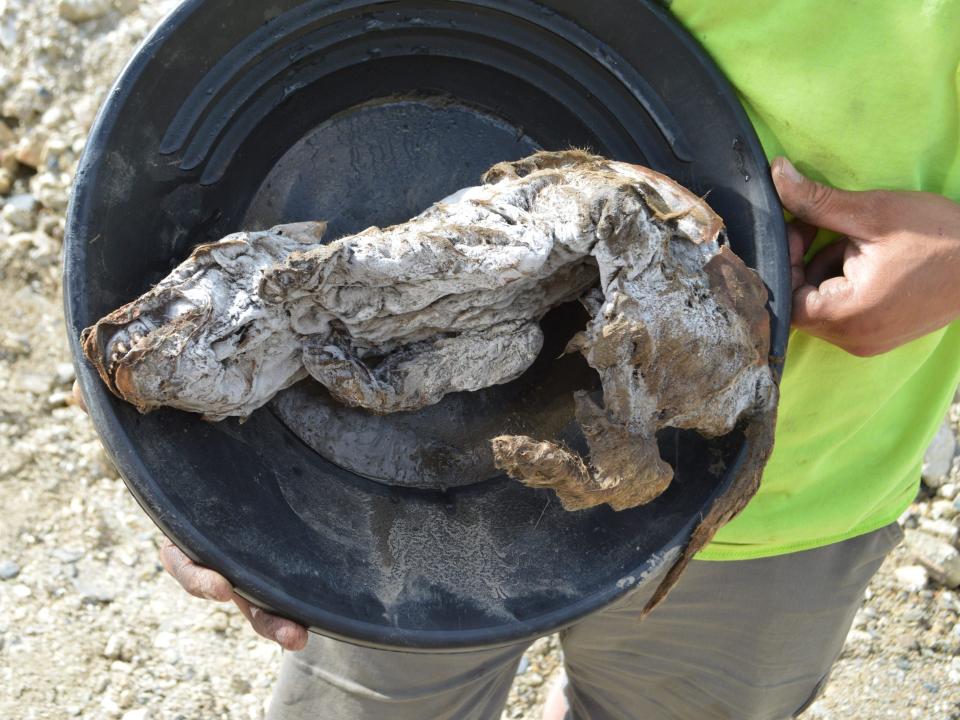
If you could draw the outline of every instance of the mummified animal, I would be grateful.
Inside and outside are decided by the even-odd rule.
[[[543,343],[538,321],[550,308],[579,297],[592,318],[567,349],[581,353],[602,378],[603,402],[584,393],[576,397],[577,416],[591,451],[587,459],[547,439],[504,435],[491,440],[497,466],[528,485],[553,488],[566,508],[572,510],[607,503],[617,510],[648,502],[668,487],[673,471],[659,456],[654,435],[662,426],[691,429],[716,437],[750,421],[752,455],[735,492],[703,521],[714,530],[749,499],[771,447],[777,387],[768,362],[769,326],[763,282],[726,246],[722,221],[705,202],[666,177],[647,169],[575,151],[544,153],[490,168],[480,185],[453,194],[404,224],[365,231],[322,245],[323,223],[278,226],[263,232],[242,232],[198,248],[160,284],[83,332],[84,352],[113,392],[145,411],[164,405],[204,414],[209,420],[248,415],[282,389],[309,375],[325,385],[336,400],[378,413],[415,410],[438,401],[448,392],[477,389],[514,379],[533,362]],[[695,542],[705,543],[713,531],[703,531]]]

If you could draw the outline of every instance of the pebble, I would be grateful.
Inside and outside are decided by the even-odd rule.
[[[934,580],[951,588],[960,587],[960,552],[951,544],[922,530],[909,530],[905,531],[905,544],[913,556],[929,573]]]
[[[28,374],[24,373],[18,378],[17,385],[19,390],[35,395],[43,396],[48,394],[51,386],[50,378],[46,375],[34,374]]]
[[[104,658],[112,660],[118,660],[129,663],[134,656],[136,647],[135,642],[130,636],[125,633],[114,633],[109,637],[105,646],[102,652]]]
[[[136,709],[127,711],[122,715],[122,720],[150,720],[150,711],[146,708],[138,708]]]
[[[15,597],[22,599],[26,599],[32,595],[32,590],[27,586],[23,584],[18,584],[13,586],[12,591]]]
[[[251,685],[248,680],[238,675],[234,675],[231,679],[230,686],[232,691],[240,695],[245,695],[250,693],[251,689]]]
[[[104,714],[109,718],[120,717],[121,709],[117,702],[107,694],[100,699],[100,708]]]
[[[15,150],[14,155],[15,159],[21,164],[27,167],[36,169],[39,165],[46,139],[45,134],[38,132],[33,132],[22,137]]]
[[[132,665],[130,663],[120,660],[116,660],[111,663],[110,667],[111,671],[124,675],[126,675],[130,673],[132,669]]]
[[[912,506],[904,511],[898,519],[898,522],[901,527],[907,529],[916,529],[919,524],[919,516]]]
[[[937,488],[944,484],[948,479],[956,450],[956,439],[948,419],[945,419],[938,429],[924,456],[921,474],[926,485],[931,488]]]
[[[948,500],[953,500],[957,494],[957,483],[949,482],[944,484],[938,489],[937,493],[939,496]]]
[[[914,635],[908,633],[904,633],[897,636],[894,640],[895,646],[902,651],[907,652],[918,650],[920,645],[917,639]]]
[[[912,592],[917,592],[921,590],[925,587],[928,580],[928,574],[925,567],[918,565],[910,565],[897,568],[894,572],[897,582],[902,589]]]
[[[58,390],[48,396],[47,400],[47,404],[52,407],[60,407],[68,405],[72,397],[72,393],[64,390]]]
[[[921,518],[918,524],[918,528],[926,533],[940,538],[951,544],[956,544],[958,536],[958,527],[952,522],[945,519],[935,519]]]
[[[168,649],[172,647],[176,644],[176,636],[172,633],[165,631],[160,631],[154,636],[153,647],[157,649]]]
[[[57,547],[51,551],[51,555],[60,562],[69,564],[77,562],[84,557],[85,551],[81,548],[75,548]]]
[[[808,718],[811,720],[832,720],[832,715],[824,705],[822,701],[817,700],[808,707],[804,714],[804,718]]]
[[[55,367],[55,377],[57,384],[63,386],[72,384],[75,378],[75,370],[73,364],[68,362],[57,363]]]
[[[853,629],[848,632],[845,642],[845,645],[852,647],[862,647],[871,645],[873,641],[873,636],[868,632],[858,629]]]
[[[9,198],[3,206],[2,213],[3,218],[16,228],[25,231],[33,230],[37,223],[37,214],[39,203],[33,195],[27,194],[19,194]]]
[[[925,619],[927,615],[923,607],[915,607],[907,610],[903,615],[904,620],[911,623],[916,623]]]
[[[77,583],[77,589],[80,595],[81,603],[87,605],[108,604],[114,601],[116,597],[116,593],[113,589],[81,581]]]
[[[208,622],[208,627],[215,632],[225,632],[229,627],[229,617],[226,612],[218,610],[211,615]]]
[[[939,603],[945,610],[955,611],[959,608],[957,604],[958,600],[957,593],[948,590],[941,593],[938,598]]]
[[[954,505],[954,501],[947,499],[937,499],[930,505],[929,514],[932,519],[951,519],[958,515],[958,511]]]
[[[525,675],[526,683],[527,684],[534,687],[538,687],[544,683],[544,677],[540,673],[534,672],[529,674]]]
[[[57,7],[59,15],[70,22],[79,23],[85,22],[99,18],[105,15],[111,8],[111,4],[110,0],[59,0]]]
[[[2,560],[0,563],[0,580],[4,581],[13,579],[17,577],[21,570],[20,566],[15,562],[10,560]]]

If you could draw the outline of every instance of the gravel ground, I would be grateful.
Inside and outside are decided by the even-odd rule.
[[[245,719],[262,718],[281,654],[275,646],[253,634],[233,607],[188,598],[162,571],[157,561],[158,533],[136,505],[101,450],[89,421],[68,399],[72,379],[60,305],[58,267],[68,189],[86,133],[112,79],[145,33],[176,2],[121,0],[0,0],[0,273],[0,296],[8,302],[0,322],[0,504],[6,511],[0,527],[0,718]],[[896,550],[873,581],[827,690],[804,717],[860,720],[879,718],[960,718],[960,599],[951,587],[960,584],[960,561],[956,554],[957,511],[956,408],[930,453],[929,486],[901,522],[913,530],[910,543]],[[555,637],[537,641],[524,660],[504,718],[536,718],[545,693],[561,662]]]

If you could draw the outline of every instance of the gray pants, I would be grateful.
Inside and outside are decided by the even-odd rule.
[[[894,523],[875,532],[826,547],[771,558],[724,562],[693,561],[665,602],[640,624],[636,620],[650,590],[642,590],[560,633],[568,678],[567,694],[574,720],[713,720],[785,720],[798,714],[817,696],[839,652],[869,580],[903,535]],[[274,720],[494,720],[499,719],[525,645],[463,654],[412,654],[365,649],[314,635],[303,652],[286,654],[268,718]]]

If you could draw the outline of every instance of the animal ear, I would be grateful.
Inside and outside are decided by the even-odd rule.
[[[278,225],[270,228],[269,232],[279,234],[305,244],[316,244],[320,242],[327,228],[327,222],[323,221],[307,221],[303,222],[293,223]]]

